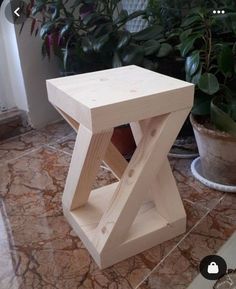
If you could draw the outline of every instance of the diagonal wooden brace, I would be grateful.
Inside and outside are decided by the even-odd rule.
[[[105,151],[104,160],[105,164],[109,167],[115,176],[119,179],[121,178],[128,164],[126,160],[112,143],[113,142],[109,142],[107,149],[107,151]],[[60,109],[58,107],[54,106],[57,110],[72,127],[77,133],[79,129],[79,123],[67,114]]]
[[[165,200],[163,195],[158,195],[157,191],[170,185],[157,178],[158,173],[166,182],[173,176],[170,173],[168,165],[166,163],[166,156],[177,134],[181,127],[183,121],[189,113],[189,110],[183,110],[166,115],[156,117],[151,119],[143,133],[143,136],[114,194],[108,209],[105,212],[97,228],[97,232],[95,235],[96,240],[94,240],[98,253],[116,246],[126,240],[128,232],[143,202],[147,199],[147,195],[143,192],[147,191],[147,187],[151,187],[153,199],[160,207],[163,206],[163,212],[169,204]],[[171,195],[178,194],[173,198],[178,201],[175,205],[176,209],[173,214],[168,210],[169,216],[167,222],[175,221],[182,217],[185,226],[185,220],[186,216],[177,190],[171,191]],[[164,165],[164,171],[161,170]],[[166,178],[166,173],[168,174]]]

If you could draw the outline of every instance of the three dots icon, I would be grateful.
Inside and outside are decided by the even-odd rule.
[[[225,14],[225,10],[213,10],[213,14]]]

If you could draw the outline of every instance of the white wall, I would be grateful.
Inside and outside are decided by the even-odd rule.
[[[25,25],[21,34],[19,34],[20,25],[13,26],[5,17],[5,8],[9,0],[4,0],[0,10],[0,49],[2,57],[0,59],[0,68],[1,72],[0,76],[1,80],[0,85],[3,83],[2,92],[7,100],[9,107],[16,106],[20,109],[27,111],[29,115],[29,120],[33,127],[41,127],[60,118],[59,114],[55,110],[48,101],[46,89],[46,79],[53,78],[59,76],[58,66],[55,59],[49,62],[47,59],[42,60],[41,51],[41,39],[30,36],[30,25],[29,20]]]
[[[16,26],[16,36],[23,77],[24,81],[28,104],[30,121],[34,127],[39,127],[43,126],[48,123],[60,118],[59,114],[56,111],[48,101],[47,93],[46,88],[46,79],[54,78],[59,76],[59,72],[58,65],[56,59],[51,59],[49,62],[47,58],[43,60],[41,54],[41,41],[38,37],[30,36],[30,20],[25,25],[21,34],[19,34],[19,26]]]
[[[5,63],[4,65],[5,60],[2,53],[0,53],[0,112],[3,107],[10,108],[14,107],[15,104],[13,99],[12,98],[8,99],[7,96],[5,85],[5,78],[4,71]],[[1,31],[0,33],[0,51],[2,52],[3,50],[1,38]]]
[[[16,106],[20,109],[28,111],[27,98],[25,91],[24,84],[23,76],[21,72],[21,66],[19,58],[17,43],[16,41],[14,25],[8,22],[5,16],[5,8],[8,1],[3,1],[0,12],[0,28],[1,34],[0,38],[1,42],[1,55],[2,59],[1,68],[1,78],[3,85],[3,89],[8,103],[8,107]]]
[[[15,106],[15,103],[13,97],[8,98],[7,95],[8,95],[7,91],[8,83],[6,79],[6,62],[4,50],[5,52],[5,50],[2,39],[2,35],[1,26],[0,27],[0,68],[0,107],[6,106],[4,107],[9,108],[11,108]]]

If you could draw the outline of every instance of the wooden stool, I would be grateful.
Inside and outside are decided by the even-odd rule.
[[[100,268],[104,268],[145,250],[185,232],[186,228],[186,215],[167,157],[169,151],[192,106],[194,91],[194,86],[189,83],[165,76],[136,66],[118,68],[55,79],[47,81],[48,96],[51,102],[74,129],[78,132],[62,201],[65,216],[88,250]],[[110,141],[113,133],[113,128],[126,123],[130,123],[135,140],[137,144],[137,148],[129,164]],[[119,180],[118,182],[90,191],[102,160],[108,165]]]

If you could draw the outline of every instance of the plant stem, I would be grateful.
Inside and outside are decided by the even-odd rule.
[[[208,54],[207,69],[208,72],[210,65],[210,60],[212,48],[212,38],[211,27],[209,30],[209,43]]]
[[[206,49],[205,53],[206,61],[206,71],[209,72],[211,59],[209,58],[211,58],[212,46],[212,35],[211,28],[209,24],[209,20],[207,18],[206,21],[204,21],[206,32]]]

